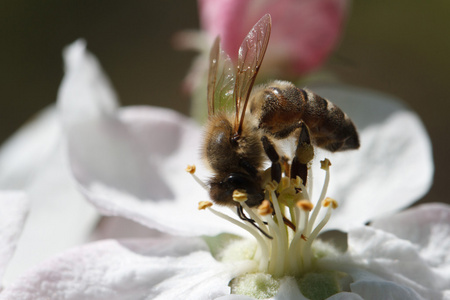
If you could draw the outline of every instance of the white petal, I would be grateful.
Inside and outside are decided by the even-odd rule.
[[[432,204],[426,204],[406,210],[393,216],[379,219],[373,222],[372,226],[393,234],[402,239],[407,240],[413,244],[417,250],[421,258],[431,267],[441,274],[446,280],[441,281],[442,286],[438,286],[438,281],[433,281],[433,285],[437,288],[450,290],[450,205],[439,203]]]
[[[0,279],[2,278],[8,263],[15,251],[17,242],[22,230],[29,208],[29,203],[28,199],[24,193],[16,191],[0,191],[0,269]],[[0,289],[1,291],[1,284]]]
[[[255,298],[247,296],[234,294],[230,294],[230,295],[223,296],[213,299],[216,300],[255,300]]]
[[[141,194],[149,191],[142,178],[157,181],[159,180],[148,171],[152,164],[146,163],[146,156],[129,134],[127,129],[121,121],[116,118],[117,101],[107,79],[95,57],[86,51],[84,43],[78,40],[66,50],[65,55],[66,72],[58,96],[58,104],[68,139],[69,153],[73,171],[78,178],[83,177],[84,181],[90,184],[98,179],[105,181],[119,190],[132,191]]]
[[[86,51],[86,44],[84,40],[77,40],[65,49],[64,54],[65,70],[65,74],[58,93],[58,105],[63,115],[63,120],[67,127],[82,121],[113,115],[118,105],[115,94],[105,74],[101,71],[99,63],[93,55]]]
[[[68,140],[68,148],[73,172],[83,185],[90,189],[95,185],[106,185],[124,193],[128,193],[134,196],[145,199],[150,195],[153,200],[172,196],[171,190],[158,174],[153,161],[148,161],[147,153],[140,143],[136,141],[127,127],[118,117],[116,113],[117,102],[112,89],[107,79],[95,57],[86,51],[84,42],[78,41],[68,47],[65,53],[66,72],[58,96],[58,105],[65,128]]]
[[[26,191],[30,200],[30,213],[27,219],[14,256],[4,277],[5,281],[11,281],[28,268],[58,252],[86,241],[97,218],[97,214],[92,206],[81,195],[75,188],[75,184],[69,172],[69,167],[66,160],[60,124],[54,107],[49,107],[41,112],[8,140],[0,150],[0,189],[18,189]]]
[[[313,91],[335,103],[345,111],[355,123],[359,131],[361,146],[359,150],[332,154],[321,152],[318,156],[324,155],[331,160],[331,180],[328,195],[338,200],[339,206],[330,221],[328,228],[347,230],[353,226],[363,224],[369,220],[394,212],[406,207],[416,201],[427,192],[430,186],[434,169],[430,141],[422,123],[417,115],[409,110],[396,99],[383,94],[363,89],[339,85],[333,86],[312,87]]]
[[[339,293],[334,295],[326,299],[329,300],[364,300],[362,297],[355,293],[345,292],[341,292]]]
[[[97,223],[90,236],[92,241],[107,239],[116,239],[139,238],[154,238],[160,236],[164,236],[165,234],[161,232],[142,225],[131,220],[127,218],[119,217],[102,216]]]
[[[384,280],[392,282],[393,284],[402,286],[401,291],[405,288],[411,289],[422,296],[425,299],[433,299],[440,298],[443,290],[448,289],[449,278],[450,274],[444,274],[433,268],[421,257],[417,247],[407,240],[400,239],[393,235],[370,227],[351,230],[348,235],[349,253],[352,258],[353,263],[359,264],[361,269],[369,270],[380,277],[380,280]],[[355,278],[354,271],[349,273]],[[447,247],[446,252],[450,251]]]
[[[350,286],[352,292],[356,293],[366,300],[391,299],[404,299],[419,300],[432,299],[430,298],[423,298],[419,295],[412,289],[406,286],[403,286],[394,282],[382,279],[375,275],[365,271],[359,271],[351,274],[356,282],[351,283]]]
[[[112,240],[95,243],[69,251],[48,261],[19,279],[15,284],[9,287],[0,295],[0,299],[44,299],[48,300],[57,299],[104,299],[111,300],[118,299],[122,300],[131,299],[212,299],[229,293],[228,283],[235,275],[246,271],[246,264],[224,265],[214,260],[208,252],[204,251],[206,246],[200,239],[187,238],[180,239],[125,241],[121,242]]]
[[[54,152],[59,142],[61,132],[57,121],[54,107],[49,107],[41,112],[32,120],[23,127],[2,145],[0,153],[0,187],[10,189],[22,189],[33,181],[39,172],[43,167],[49,158]]]

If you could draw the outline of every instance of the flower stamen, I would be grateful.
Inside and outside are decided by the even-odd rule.
[[[269,201],[268,200],[264,200],[258,208],[258,214],[262,215],[260,216],[272,215],[273,211],[273,210],[271,206]]]
[[[258,247],[253,259],[259,260],[258,271],[272,274],[275,279],[286,275],[300,276],[312,268],[315,260],[312,244],[331,217],[332,211],[337,208],[337,202],[333,199],[326,196],[330,178],[329,168],[331,164],[328,159],[321,161],[321,167],[326,173],[322,189],[316,205],[312,203],[310,197],[311,179],[306,187],[298,175],[294,180],[284,175],[279,182],[273,180],[268,182],[264,188],[265,198],[257,208],[252,208],[247,204],[248,198],[247,190],[237,189],[233,191],[232,197],[236,204],[237,209],[236,213],[241,220],[235,219],[212,208],[212,203],[208,201],[199,203],[199,209],[206,209],[218,216],[244,229],[255,237]],[[320,222],[316,223],[321,207],[327,210]],[[194,176],[195,168],[191,172]]]
[[[212,206],[214,204],[210,201],[200,201],[198,204],[198,208],[199,210],[203,210],[207,208]]]
[[[329,168],[331,165],[330,161],[327,159],[325,159],[319,163],[321,163],[321,169],[325,170],[326,172],[325,178],[321,193],[316,205],[311,216],[310,220],[309,225],[311,225],[306,228],[307,235],[311,232],[312,226],[315,222],[320,210],[322,201],[323,201],[326,195],[326,193],[328,189],[330,178],[330,172]]]
[[[311,211],[313,209],[314,205],[308,200],[304,200],[306,199],[302,200],[301,200],[296,203],[296,206],[301,209],[305,211]]]
[[[196,167],[195,165],[188,165],[186,169],[185,168],[186,172],[190,173],[191,175],[198,184],[207,191],[209,192],[209,188],[208,185],[201,180],[195,175]]]
[[[234,201],[241,203],[243,203],[248,200],[248,194],[243,190],[238,189],[233,191],[233,196],[232,196]]]

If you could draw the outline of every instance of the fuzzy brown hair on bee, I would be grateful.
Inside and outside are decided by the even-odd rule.
[[[206,126],[205,138],[205,142],[203,150],[203,156],[207,158],[206,162],[215,173],[210,181],[210,196],[217,204],[226,205],[237,205],[232,199],[233,192],[238,189],[245,190],[248,195],[247,203],[251,206],[259,205],[262,201],[264,197],[261,185],[261,180],[259,172],[265,159],[260,135],[258,129],[253,125],[247,122],[243,123],[241,135],[237,138],[235,136],[235,131],[232,124],[234,116],[220,113],[210,117]]]
[[[264,199],[264,185],[268,181],[262,176],[267,173],[264,168],[266,162],[271,163],[270,172],[270,180],[280,181],[283,172],[292,178],[300,177],[306,185],[308,165],[314,156],[313,145],[332,151],[340,151],[359,148],[359,139],[354,124],[345,113],[331,102],[307,90],[297,88],[292,83],[284,81],[276,81],[253,88],[254,83],[268,45],[271,29],[271,15],[265,15],[252,28],[240,46],[237,64],[235,68],[229,57],[220,47],[220,39],[216,39],[212,47],[210,54],[207,95],[208,103],[208,120],[206,125],[202,153],[203,158],[212,171],[212,177],[208,180],[210,198],[218,205],[237,206],[239,216],[249,222],[253,222],[243,214],[241,204],[233,199],[233,192],[238,191],[246,195],[246,204],[251,207],[259,206]],[[297,142],[292,160],[286,164],[286,158],[278,156],[277,141],[292,136],[296,137]]]

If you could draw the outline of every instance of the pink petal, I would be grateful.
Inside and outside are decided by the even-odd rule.
[[[211,37],[221,36],[223,47],[235,61],[236,60],[239,46],[245,36],[258,19],[267,13],[271,14],[273,27],[268,51],[265,59],[269,61],[271,66],[281,65],[288,68],[297,74],[302,74],[320,66],[334,48],[340,36],[346,15],[348,0],[301,0],[261,1],[239,0],[199,0],[201,26],[208,32]]]

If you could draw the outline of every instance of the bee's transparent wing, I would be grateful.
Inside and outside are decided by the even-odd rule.
[[[207,90],[208,115],[214,114],[214,100],[215,88],[217,77],[218,64],[220,49],[220,39],[221,38],[217,37],[214,42],[212,47],[210,51],[208,79]]]
[[[234,112],[234,102],[235,74],[235,69],[231,60],[229,56],[225,51],[221,50],[220,53],[219,71],[218,74],[219,74],[216,85],[215,95],[214,97],[215,107],[222,111]]]
[[[246,108],[253,85],[263,59],[267,48],[271,30],[271,18],[269,14],[266,14],[255,24],[246,37],[240,47],[237,66],[236,80],[234,93],[235,93],[236,116],[235,123],[235,129],[237,134],[240,135]]]
[[[217,37],[212,47],[210,54],[210,61],[208,79],[207,95],[208,99],[208,115],[212,115],[218,111],[234,111],[234,104],[233,100],[234,96],[235,78],[235,71],[230,57],[220,48],[220,38]]]

